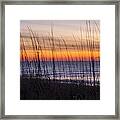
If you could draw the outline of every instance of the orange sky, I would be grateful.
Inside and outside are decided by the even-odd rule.
[[[48,61],[53,59],[54,56],[54,60],[64,60],[62,61],[67,60],[78,60],[78,61],[83,59],[84,60],[88,60],[92,58],[96,60],[99,60],[100,56],[100,52],[98,51],[92,51],[94,52],[90,51],[75,51],[73,50],[69,51],[71,50],[67,51],[62,51],[64,50],[60,51],[54,51],[52,54],[52,51],[49,51],[45,50],[41,52],[42,51],[37,51],[35,52],[31,50],[27,50],[26,52],[22,51],[24,52],[21,52],[21,60],[23,56],[24,59],[26,55],[27,56],[29,60],[38,59],[38,57],[40,60],[44,60]],[[39,57],[37,56],[39,55]]]
[[[74,21],[76,20],[70,21],[68,19],[68,23],[67,21],[54,21],[55,23],[53,30],[55,31],[53,31],[54,45],[55,49],[53,50],[52,51],[53,45],[51,39],[51,34],[49,21],[22,21],[21,24],[21,35],[22,33],[20,44],[21,42],[21,47],[20,56],[21,60],[25,60],[25,56],[26,57],[30,60],[37,59],[44,60],[53,60],[82,60],[80,59],[86,60],[90,60],[91,58],[95,60],[99,60],[100,58],[100,44],[99,21],[95,21],[95,22],[91,20],[89,21]],[[41,48],[41,52],[38,48],[38,50],[33,49],[32,43],[38,47],[39,45]],[[29,26],[31,25],[32,26],[31,29],[33,32],[32,34],[25,26]],[[34,36],[38,37],[39,38],[34,38]],[[23,46],[25,47],[23,50]],[[31,36],[32,38],[29,37]],[[81,29],[81,33],[80,31]],[[38,42],[39,40],[39,44]]]

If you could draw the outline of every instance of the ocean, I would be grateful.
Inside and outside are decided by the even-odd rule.
[[[21,61],[20,64],[20,75],[23,76],[41,77],[45,77],[50,79],[63,80],[89,80],[94,81],[92,80],[99,81],[100,77],[100,61],[35,61],[37,62],[29,61]]]

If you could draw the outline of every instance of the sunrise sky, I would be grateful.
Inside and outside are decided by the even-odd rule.
[[[53,59],[58,61],[61,60],[87,60],[91,59],[98,60],[100,59],[100,24],[99,20],[22,20],[20,23],[20,31],[21,35],[20,39],[21,55],[21,60],[25,60],[26,58],[30,60],[41,59],[48,61]]]

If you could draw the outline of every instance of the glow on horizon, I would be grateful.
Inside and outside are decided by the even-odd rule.
[[[94,52],[88,51],[81,51],[73,50],[65,51],[67,50],[57,51],[52,51],[54,52],[47,50],[49,51],[45,50],[41,51],[43,52],[39,51],[36,51],[36,52],[32,50],[27,50],[25,53],[24,50],[21,54],[21,61],[23,56],[24,59],[26,56],[26,54],[29,60],[33,60],[37,59],[38,61],[38,58],[35,57],[39,54],[39,59],[41,60],[47,61],[51,61],[53,58],[54,55],[54,60],[56,61],[60,60],[65,61],[70,61],[70,60],[74,61],[85,60],[89,60],[93,59],[97,61],[98,59],[99,61],[100,56],[100,52],[98,51],[92,51]]]
[[[21,46],[21,50],[20,55],[21,53],[20,59],[23,60],[23,58],[27,57],[29,60],[40,59],[40,60],[43,59],[47,61],[52,60],[54,57],[54,60],[64,60],[62,61],[69,60],[74,60],[78,61],[82,59],[84,60],[88,60],[92,59],[96,60],[100,60],[100,24],[98,20],[72,20],[57,20],[53,21],[45,20],[23,20],[25,21],[21,21],[20,31],[22,36],[21,37],[21,43],[20,41]],[[31,30],[26,29],[27,25]],[[37,49],[36,51],[34,48],[36,45]],[[40,50],[39,48],[38,50],[38,46],[42,49]],[[23,46],[25,47],[23,51]],[[52,28],[52,33],[51,30],[51,26]],[[35,46],[34,45],[32,44],[35,44]],[[52,27],[51,25],[52,23]],[[38,42],[39,40],[39,44]],[[54,47],[53,45],[54,43]],[[37,59],[36,57],[37,55]]]

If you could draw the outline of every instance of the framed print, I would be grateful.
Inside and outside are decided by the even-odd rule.
[[[20,30],[21,34],[20,39],[20,93],[20,100],[80,100],[99,100],[100,98],[100,49],[100,32],[100,24],[98,20],[41,20],[22,20],[20,24]],[[38,35],[33,31],[38,31]],[[25,28],[25,25],[27,25],[28,29]],[[76,37],[78,33],[79,38]],[[32,25],[32,28],[28,27]],[[39,87],[35,86],[39,84]],[[80,26],[80,31],[78,30]],[[79,33],[81,36],[80,38]]]
[[[118,95],[119,83],[119,74],[118,63],[119,53],[118,55],[119,47],[119,1],[109,1],[38,1],[4,1],[0,4],[2,8],[1,17],[1,65],[1,118],[6,119],[61,119],[99,119],[110,119],[119,119],[119,99]]]

